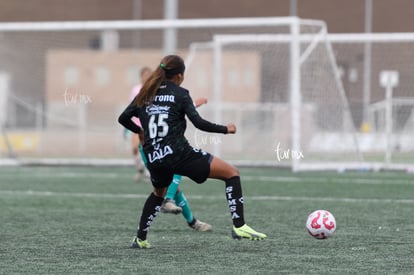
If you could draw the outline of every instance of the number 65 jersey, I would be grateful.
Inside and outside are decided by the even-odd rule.
[[[227,134],[227,126],[215,124],[203,119],[196,110],[192,99],[187,90],[167,80],[166,84],[161,86],[150,104],[138,107],[132,103],[128,106],[120,116],[118,120],[124,127],[136,133],[140,133],[143,129],[145,142],[143,146],[146,156],[150,165],[160,163],[167,165],[173,165],[178,161],[186,158],[193,150],[193,149],[184,135],[186,128],[186,115],[195,127],[203,131]],[[141,120],[142,129],[132,122],[132,117],[137,117]]]

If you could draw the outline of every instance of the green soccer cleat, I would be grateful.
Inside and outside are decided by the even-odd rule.
[[[137,238],[139,237],[135,237],[133,240],[131,247],[134,248],[147,249],[151,248],[151,247],[150,243],[146,240],[141,240]]]
[[[261,233],[256,231],[250,227],[246,224],[242,225],[244,226],[238,228],[234,227],[233,228],[232,233],[232,237],[235,239],[239,239],[244,238],[252,240],[262,240],[266,238],[267,237],[266,234]]]

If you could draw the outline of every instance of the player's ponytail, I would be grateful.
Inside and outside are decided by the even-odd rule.
[[[143,85],[140,91],[134,100],[134,105],[138,106],[149,105],[153,100],[155,96],[155,95],[162,83],[166,81],[166,78],[164,70],[162,68],[158,67],[158,68],[154,70],[147,80]]]
[[[154,71],[148,79],[143,85],[139,93],[134,100],[134,105],[139,106],[148,105],[152,103],[158,90],[162,84],[166,82],[166,80],[171,79],[174,75],[179,74],[183,74],[185,70],[184,62],[182,58],[176,55],[168,55],[162,59],[160,64]]]

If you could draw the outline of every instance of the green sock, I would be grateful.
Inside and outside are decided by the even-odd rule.
[[[174,174],[173,179],[167,190],[167,192],[165,198],[166,199],[174,200],[176,194],[182,177],[180,176],[182,175],[175,175]],[[178,205],[177,201],[176,204]]]
[[[187,200],[184,195],[182,191],[181,190],[176,194],[175,199],[176,204],[182,208],[182,214],[188,223],[189,223],[193,222],[194,218],[192,212],[190,208]]]
[[[143,148],[141,144],[140,143],[138,147],[140,155],[143,161],[145,166],[147,166],[148,161],[147,160],[147,159],[143,150]]]

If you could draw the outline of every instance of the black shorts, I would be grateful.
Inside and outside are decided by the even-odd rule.
[[[198,183],[202,183],[207,180],[210,173],[210,164],[213,158],[213,155],[198,149],[193,149],[191,153],[181,160],[174,165],[169,166],[153,164],[148,165],[151,175],[151,180],[154,187],[159,188],[168,187],[172,180],[174,174],[180,175],[188,177],[194,181]]]

